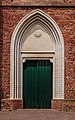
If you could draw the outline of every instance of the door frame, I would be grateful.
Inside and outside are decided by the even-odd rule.
[[[27,59],[28,60],[49,60],[52,64],[53,62],[53,71],[52,75],[53,73],[52,78],[52,100],[54,96],[54,70],[55,66],[54,68],[55,63],[54,65],[55,55],[56,54],[52,51],[45,51],[47,52],[41,51],[43,52],[37,51],[39,52],[33,51],[35,52],[31,51],[27,52],[26,51],[22,51],[21,53],[22,59],[22,74],[23,72],[23,63],[25,63]],[[22,87],[23,85],[23,75],[22,77]],[[36,57],[33,57],[35,53]],[[22,90],[22,94],[23,96],[23,92]],[[39,56],[36,55],[39,54]],[[40,58],[40,56],[41,56],[41,57]],[[47,57],[44,57],[45,56]]]

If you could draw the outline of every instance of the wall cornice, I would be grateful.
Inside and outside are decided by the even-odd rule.
[[[2,0],[0,3],[0,5],[5,6],[75,6],[75,0]]]

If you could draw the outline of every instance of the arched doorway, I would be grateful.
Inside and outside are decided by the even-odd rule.
[[[53,99],[64,99],[64,43],[63,39],[62,34],[58,26],[52,18],[42,11],[38,9],[36,9],[24,17],[22,19],[18,24],[15,29],[12,36],[10,52],[10,99],[23,99],[23,63],[28,60],[50,60],[53,64],[53,88],[52,93]]]

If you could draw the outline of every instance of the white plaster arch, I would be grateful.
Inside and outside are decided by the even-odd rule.
[[[64,42],[62,34],[60,29],[56,23],[51,17],[41,10],[37,9],[35,10],[34,10],[22,18],[18,24],[17,25],[12,35],[11,41],[10,52],[10,99],[22,99],[22,92],[23,88],[22,77],[22,63],[21,48],[24,41],[27,37],[29,30],[33,28],[34,26],[39,25],[44,28],[44,29],[47,33],[47,34],[52,36],[54,42],[55,50],[55,55],[53,59],[53,67],[54,65],[53,70],[53,99],[64,99]],[[22,37],[23,35],[24,37]],[[25,38],[23,39],[21,38]]]

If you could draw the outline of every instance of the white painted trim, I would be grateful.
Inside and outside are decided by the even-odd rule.
[[[22,55],[23,53],[26,54],[31,53],[32,54],[34,53],[39,54],[37,53],[41,54],[39,53],[46,54],[44,53],[49,54],[54,54],[56,52],[54,51],[21,51]]]
[[[26,58],[22,58],[22,63],[25,63],[26,62]]]
[[[53,58],[50,58],[50,62],[53,63]]]
[[[64,99],[64,42],[62,34],[59,27],[58,26],[54,20],[48,15],[42,11],[38,9],[37,9],[35,10],[34,10],[22,18],[18,24],[17,25],[14,31],[11,39],[10,54],[10,99],[17,99],[21,98],[22,100],[22,92],[23,82],[22,71],[23,73],[22,69],[22,65],[21,48],[21,44],[22,46],[24,39],[23,41],[22,37],[25,33],[25,38],[27,34],[28,36],[28,30],[32,28],[34,25],[38,24],[42,26],[47,32],[47,33],[52,35],[55,47],[55,55],[53,59],[53,99]]]

